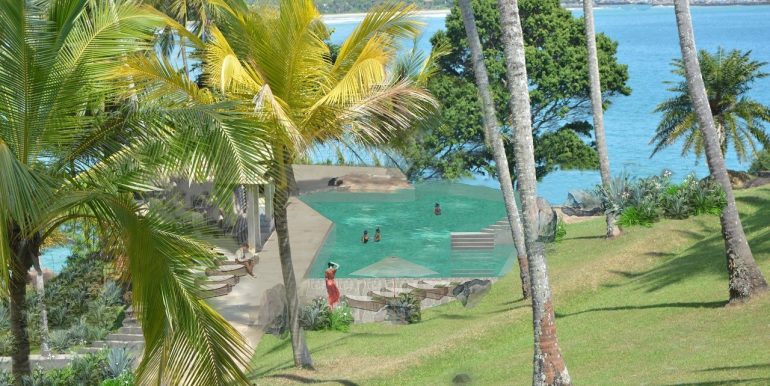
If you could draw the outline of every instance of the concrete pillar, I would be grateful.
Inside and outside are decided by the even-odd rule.
[[[259,208],[259,185],[246,185],[247,205],[247,220],[248,242],[250,250],[253,254],[256,250],[261,249],[261,232]]]
[[[273,218],[274,208],[273,203],[274,201],[275,187],[272,182],[265,186],[266,188],[266,200],[265,198],[266,204],[266,218],[269,224],[271,223]]]

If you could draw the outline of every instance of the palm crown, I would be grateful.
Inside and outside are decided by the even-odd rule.
[[[42,242],[66,221],[90,221],[101,229],[104,251],[116,257],[123,276],[131,282],[134,308],[141,322],[146,344],[138,375],[140,383],[197,384],[246,383],[242,370],[249,354],[241,336],[200,298],[195,270],[215,264],[211,248],[197,236],[201,230],[152,207],[142,211],[130,192],[151,188],[157,177],[173,174],[199,179],[215,176],[220,198],[236,183],[247,182],[263,172],[258,168],[267,155],[261,140],[267,134],[230,103],[220,103],[209,93],[174,71],[152,49],[156,32],[171,25],[184,35],[185,29],[155,10],[132,0],[88,1],[64,0],[56,1],[9,1],[0,8],[0,117],[0,237],[0,286],[5,294],[11,293],[12,313],[23,314],[26,271],[37,262]],[[29,373],[29,363],[22,363],[30,348],[25,334],[18,335],[13,375]],[[24,331],[24,317],[14,319],[16,330]]]
[[[752,99],[747,95],[753,82],[769,75],[761,70],[766,63],[752,60],[749,52],[734,50],[726,52],[722,47],[713,54],[701,49],[698,56],[709,101],[709,106],[714,119],[723,155],[732,144],[740,161],[744,161],[756,152],[760,145],[769,144],[763,125],[770,121],[770,108]],[[683,139],[682,155],[692,151],[698,158],[704,154],[704,142],[698,127],[697,119],[691,103],[686,81],[682,80],[668,90],[676,95],[658,105],[655,111],[664,114],[651,143],[655,145],[652,155],[665,148]],[[672,62],[674,74],[684,77],[684,67],[681,59],[677,59]]]

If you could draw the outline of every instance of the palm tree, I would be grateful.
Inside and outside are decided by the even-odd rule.
[[[171,17],[186,29],[191,27],[193,31],[198,38],[204,37],[212,18],[212,7],[207,0],[147,0],[146,2]],[[159,39],[161,51],[168,57],[176,46],[179,50],[179,54],[182,60],[182,66],[186,76],[189,77],[190,67],[188,61],[188,47],[186,42],[187,38],[185,34],[175,34],[176,28],[167,27],[163,31]]]
[[[612,178],[610,170],[607,146],[605,136],[603,113],[603,106],[601,90],[601,80],[600,76],[595,34],[593,10],[593,0],[583,0],[585,32],[588,52],[588,63],[591,99],[597,151],[599,158],[600,173],[603,186],[609,186]],[[616,225],[616,216],[608,212],[606,215],[607,231],[607,238],[618,237],[621,233],[620,227]]]
[[[294,182],[292,163],[317,144],[332,141],[362,143],[367,146],[381,143],[408,127],[410,123],[433,108],[434,102],[427,92],[410,81],[389,75],[388,67],[396,57],[398,40],[416,36],[419,24],[411,18],[414,7],[401,5],[379,7],[369,13],[339,49],[336,60],[332,61],[328,44],[329,33],[311,0],[281,0],[276,9],[266,4],[251,8],[242,0],[228,0],[219,5],[223,11],[218,20],[218,28],[211,28],[211,42],[206,49],[206,69],[215,87],[232,100],[251,102],[250,110],[270,129],[272,160],[271,169],[276,180],[274,215],[289,315],[295,366],[311,367],[312,363],[299,322],[299,306],[288,231],[287,205]]]
[[[543,246],[538,240],[536,177],[531,122],[531,114],[523,35],[519,15],[518,2],[514,0],[497,0],[501,16],[502,38],[506,63],[506,71],[508,88],[511,95],[510,102],[516,161],[515,166],[524,215],[523,221],[529,265],[529,272],[532,289],[532,298],[534,337],[533,385],[568,385],[572,382],[558,344],[554,310]]]
[[[683,67],[691,102],[696,115],[711,176],[720,184],[725,193],[727,204],[721,213],[720,220],[725,241],[726,255],[729,278],[729,304],[744,302],[757,294],[767,291],[768,285],[757,265],[747,241],[737,209],[735,199],[725,165],[708,96],[697,58],[688,0],[676,0],[674,3],[681,50]]]
[[[523,299],[528,299],[530,295],[530,286],[525,241],[518,208],[515,199],[512,180],[503,142],[498,129],[496,114],[494,103],[489,87],[489,80],[478,33],[475,23],[474,13],[469,0],[459,0],[459,6],[461,10],[474,67],[474,73],[482,105],[483,117],[487,142],[492,149],[496,168],[516,249],[519,263]]]
[[[132,1],[105,1],[12,1],[0,7],[0,152],[0,286],[3,295],[10,295],[11,330],[15,343],[11,369],[18,385],[30,371],[25,297],[27,272],[31,266],[39,267],[40,246],[63,224],[85,220],[99,228],[104,253],[115,257],[115,266],[132,285],[133,305],[143,329],[146,347],[137,375],[140,383],[216,385],[247,382],[242,370],[248,363],[247,347],[241,336],[200,298],[194,269],[214,265],[214,256],[209,245],[198,240],[199,228],[177,220],[158,208],[140,209],[131,192],[151,188],[158,176],[184,170],[190,178],[217,176],[218,192],[227,192],[232,180],[252,178],[259,172],[236,162],[232,154],[246,154],[247,165],[265,158],[265,152],[253,150],[266,133],[244,117],[229,113],[232,103],[221,104],[153,56],[154,32],[174,22],[156,11]],[[233,146],[232,137],[251,149],[247,152]]]
[[[734,50],[727,52],[721,47],[713,54],[702,49],[698,54],[698,60],[702,73],[707,95],[709,109],[714,121],[719,145],[723,156],[727,153],[728,146],[732,145],[740,161],[744,162],[764,146],[770,147],[770,142],[764,129],[763,125],[770,122],[770,108],[753,99],[748,95],[752,82],[770,75],[762,70],[766,63],[752,60],[749,52]],[[698,129],[697,112],[693,109],[686,79],[676,83],[670,90],[676,95],[658,105],[655,111],[664,114],[651,143],[655,145],[652,155],[683,139],[682,155],[692,151],[699,158],[703,156],[705,147],[704,137]],[[673,74],[686,78],[685,64],[680,58],[672,62],[674,67]]]

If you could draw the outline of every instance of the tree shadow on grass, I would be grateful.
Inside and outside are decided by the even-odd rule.
[[[605,307],[591,309],[570,313],[555,313],[556,318],[561,318],[594,312],[615,311],[638,310],[665,308],[720,308],[726,305],[726,301],[715,301],[711,302],[683,302],[665,303],[645,305],[629,306]]]
[[[269,378],[280,378],[292,381],[297,383],[304,384],[332,383],[335,383],[346,386],[358,386],[359,384],[348,380],[340,379],[315,379],[304,377],[298,375],[286,374],[277,374],[269,376]]]
[[[741,365],[735,366],[717,367],[705,369],[700,371],[704,372],[719,371],[743,370],[767,369],[770,369],[770,363],[761,364]]]
[[[703,386],[732,385],[743,384],[767,384],[770,380],[770,378],[764,377],[760,378],[753,378],[731,379],[721,380],[719,381],[701,382],[681,383],[679,382],[666,385],[675,386],[673,385],[682,386],[696,386],[694,385]]]

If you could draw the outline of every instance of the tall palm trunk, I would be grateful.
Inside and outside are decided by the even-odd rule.
[[[530,296],[530,286],[525,241],[518,208],[515,199],[508,162],[502,139],[498,129],[495,107],[489,87],[488,73],[485,65],[480,41],[470,0],[460,0],[459,3],[472,56],[475,77],[482,105],[485,135],[492,150],[508,218],[510,225],[519,263],[520,270],[522,297],[527,300]]]
[[[14,342],[14,349],[12,355],[12,372],[16,385],[21,385],[23,377],[30,375],[31,371],[29,358],[30,352],[30,345],[27,327],[27,313],[26,296],[27,272],[33,264],[33,256],[39,256],[40,241],[37,235],[32,239],[23,236],[22,230],[13,223],[10,236],[12,255],[10,286],[10,327]]]
[[[710,110],[706,91],[697,57],[688,0],[676,0],[674,4],[679,36],[680,45],[690,97],[698,119],[699,126],[704,142],[708,167],[712,177],[720,184],[726,195],[727,203],[720,217],[722,232],[725,242],[727,265],[729,276],[729,300],[731,304],[747,301],[753,296],[768,290],[768,285],[757,265],[747,241],[738,213],[734,196],[725,165],[713,117]]]
[[[593,0],[583,0],[585,34],[587,43],[588,57],[588,65],[590,85],[590,94],[592,106],[596,143],[599,160],[600,172],[602,184],[606,187],[610,185],[611,181],[611,175],[605,135],[603,115],[603,108],[598,58],[595,35],[593,8]],[[612,238],[620,235],[621,231],[618,225],[617,227],[615,215],[607,213],[606,217],[607,229],[607,237]]]
[[[295,366],[303,368],[312,368],[313,364],[305,339],[304,331],[300,325],[299,316],[299,302],[297,292],[297,284],[292,261],[288,225],[287,209],[291,183],[289,180],[294,178],[288,156],[279,156],[278,182],[274,198],[274,216],[276,233],[278,237],[280,259],[288,309],[289,325]]]
[[[538,235],[535,167],[531,121],[531,115],[523,35],[518,12],[518,4],[516,0],[497,0],[501,16],[502,41],[503,41],[511,109],[512,125],[515,130],[514,138],[516,162],[515,166],[524,215],[523,221],[529,264],[529,274],[531,279],[534,335],[533,385],[570,385],[571,381],[565,362],[558,344],[554,311],[543,245],[537,242]]]

